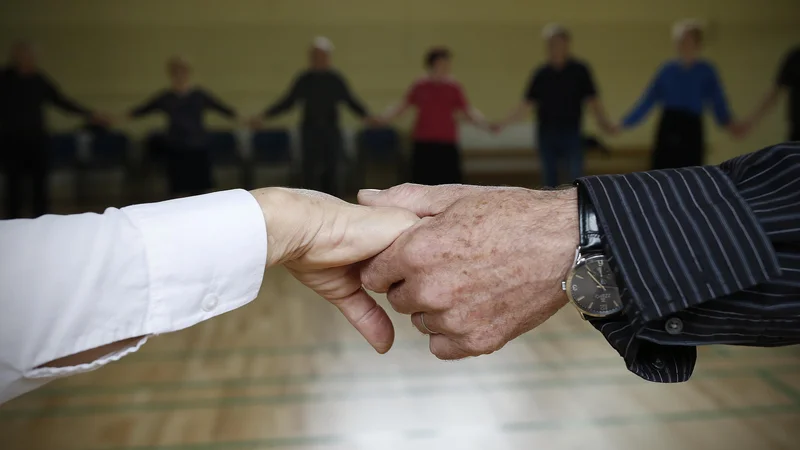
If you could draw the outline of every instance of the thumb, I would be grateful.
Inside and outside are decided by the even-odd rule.
[[[360,190],[358,194],[358,201],[361,205],[377,207],[394,207],[401,208],[411,211],[419,217],[424,217],[438,214],[459,198],[453,188],[459,185],[429,186],[407,183],[381,191],[368,189]]]
[[[352,294],[337,300],[330,300],[378,353],[386,353],[392,346],[395,334],[393,325],[385,310],[362,288],[357,290]]]

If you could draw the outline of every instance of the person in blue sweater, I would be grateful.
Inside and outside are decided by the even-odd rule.
[[[721,81],[713,64],[700,58],[703,36],[702,26],[696,21],[679,21],[673,29],[673,37],[677,43],[678,58],[664,63],[636,105],[622,121],[620,129],[629,129],[639,124],[658,103],[662,108],[652,159],[652,169],[662,169],[698,166],[704,164],[705,150],[702,116],[705,106],[710,106],[717,123],[728,130],[733,136],[738,137],[744,133],[744,127],[733,120]]]

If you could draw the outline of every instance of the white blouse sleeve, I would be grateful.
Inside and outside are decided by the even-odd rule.
[[[149,336],[179,330],[247,304],[258,295],[266,264],[267,236],[263,213],[254,197],[245,190],[233,190],[160,203],[108,209],[102,214],[50,215],[28,220],[0,221],[0,403],[40,386],[55,378],[92,370],[137,350]],[[144,337],[131,347],[80,366],[59,368],[35,368],[45,363],[79,352],[138,336]]]

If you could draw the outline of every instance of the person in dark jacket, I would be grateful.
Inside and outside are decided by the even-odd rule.
[[[50,167],[50,136],[47,130],[44,108],[49,104],[66,112],[82,116],[97,123],[107,121],[103,116],[94,114],[87,108],[66,97],[52,80],[39,67],[36,54],[32,45],[27,42],[19,42],[12,46],[10,64],[0,70],[0,151],[0,165],[3,169],[6,182],[5,214],[10,218],[20,217],[24,194],[24,180],[31,179],[33,188],[32,213],[36,216],[46,214],[49,209],[48,183]]]
[[[313,42],[309,53],[310,67],[296,76],[288,93],[264,111],[263,118],[270,119],[288,111],[299,102],[303,102],[303,115],[300,131],[302,151],[304,187],[336,195],[340,184],[338,174],[340,163],[344,156],[338,110],[338,106],[343,103],[368,125],[378,124],[376,120],[369,117],[368,111],[353,94],[343,76],[331,65],[331,54],[334,48],[330,40],[318,36]],[[261,117],[253,118],[253,127],[261,126]]]
[[[170,87],[156,95],[145,103],[131,110],[128,117],[137,118],[156,112],[161,112],[167,116],[168,124],[166,133],[155,142],[156,151],[166,157],[167,171],[171,193],[175,195],[196,195],[210,190],[213,186],[207,131],[204,122],[204,113],[209,109],[231,119],[236,119],[236,112],[230,107],[221,102],[205,89],[195,86],[191,82],[191,68],[187,61],[180,57],[173,57],[166,63],[170,81]]]

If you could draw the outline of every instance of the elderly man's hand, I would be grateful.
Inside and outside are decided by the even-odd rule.
[[[357,263],[374,256],[389,246],[400,234],[419,220],[413,213],[403,209],[387,207],[369,207],[350,204],[332,196],[312,191],[278,188],[266,188],[251,192],[262,207],[267,225],[268,239],[267,266],[283,265],[301,282],[335,305],[376,350],[381,353],[388,351],[394,341],[394,329],[387,314],[362,288]]]
[[[536,191],[518,188],[491,188],[454,185],[434,187],[403,185],[384,191],[361,191],[358,202],[371,206],[394,206],[408,209],[424,218],[397,239],[392,246],[363,266],[361,279],[365,287],[376,292],[386,292],[393,307],[399,312],[412,315],[412,322],[423,333],[430,334],[430,351],[440,359],[456,359],[490,353],[501,348],[509,341],[541,324],[568,302],[561,284],[572,264],[578,240],[578,221],[575,189],[548,191]]]

